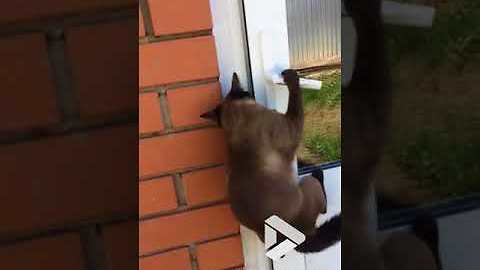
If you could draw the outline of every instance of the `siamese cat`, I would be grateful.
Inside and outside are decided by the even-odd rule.
[[[304,121],[303,100],[297,73],[293,70],[285,70],[282,75],[289,90],[289,99],[287,112],[282,114],[258,104],[249,92],[243,90],[236,74],[233,75],[231,90],[222,103],[213,110],[200,116],[214,121],[225,130],[229,157],[228,170],[228,192],[233,212],[241,224],[256,232],[259,238],[264,242],[264,221],[272,215],[277,215],[306,235],[306,241],[297,247],[297,251],[305,253],[321,251],[340,240],[341,219],[338,215],[316,229],[315,224],[319,214],[326,212],[326,196],[322,185],[318,178],[311,176],[305,177],[298,183],[296,173],[292,166],[295,158],[295,154],[302,138]]]
[[[344,218],[342,230],[342,269],[353,270],[375,270],[379,269],[412,270],[418,269],[427,270],[439,269],[440,263],[438,256],[438,229],[433,218],[419,218],[414,226],[411,233],[395,233],[382,243],[378,243],[375,236],[376,228],[370,228],[368,203],[371,189],[374,180],[372,174],[379,159],[382,148],[386,140],[389,123],[391,104],[391,97],[390,76],[386,56],[380,0],[357,1],[353,0],[345,0],[344,5],[354,24],[357,38],[357,44],[354,69],[351,80],[348,85],[342,85],[342,200],[342,214]]]

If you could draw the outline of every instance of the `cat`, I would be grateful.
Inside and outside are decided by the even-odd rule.
[[[438,248],[433,247],[438,244],[436,225],[431,219],[419,220],[414,227],[413,233],[397,233],[393,234],[381,244],[377,243],[376,235],[376,228],[371,228],[368,204],[374,182],[373,172],[382,152],[388,133],[391,105],[391,84],[384,38],[383,25],[381,15],[381,0],[371,0],[365,1],[345,0],[344,5],[354,24],[357,38],[357,45],[355,59],[355,67],[349,85],[342,85],[342,214],[344,218],[342,225],[342,269],[352,270],[401,269],[438,269],[439,264],[435,257],[438,253]]]
[[[341,215],[334,217],[318,228],[314,227],[319,214],[326,212],[326,196],[319,180],[313,176],[304,177],[298,184],[296,173],[292,167],[297,149],[302,139],[304,120],[303,101],[298,74],[293,70],[284,70],[282,75],[289,90],[289,99],[287,111],[284,115],[255,102],[253,96],[242,88],[237,75],[233,74],[231,90],[222,103],[213,110],[200,116],[216,122],[225,132],[229,157],[227,169],[229,198],[233,212],[241,224],[256,232],[259,238],[264,241],[264,221],[271,216],[276,215],[290,224],[306,235],[306,241],[297,247],[297,251],[305,253],[318,252],[340,241]]]

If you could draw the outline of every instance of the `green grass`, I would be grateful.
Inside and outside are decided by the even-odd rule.
[[[441,130],[427,130],[418,134],[418,136],[407,145],[396,152],[396,159],[399,164],[404,170],[408,174],[418,179],[421,187],[426,187],[434,190],[439,194],[446,196],[455,196],[467,194],[475,190],[480,190],[480,164],[477,162],[480,151],[480,139],[473,139],[467,140],[453,135]]]
[[[306,107],[311,106],[323,106],[332,107],[339,106],[341,102],[341,77],[339,73],[336,73],[327,77],[323,78],[322,82],[322,86],[321,90],[317,90],[303,89],[303,93],[304,103]]]
[[[341,157],[341,140],[338,128],[340,125],[340,112],[339,107],[341,104],[341,75],[339,70],[315,75],[312,77],[322,81],[322,88],[318,90],[302,89],[305,109],[305,123],[303,147],[299,152],[299,156],[304,159],[314,163],[321,163],[339,160]]]
[[[326,161],[333,161],[341,159],[341,141],[340,136],[336,135],[320,134],[313,134],[305,138],[305,142],[306,148],[312,152],[317,154],[321,156]]]
[[[452,1],[447,7],[438,9],[433,27],[424,29],[420,28],[402,27],[390,26],[387,28],[389,49],[391,53],[391,60],[393,64],[397,63],[405,56],[412,56],[420,60],[431,66],[437,66],[448,62],[461,68],[470,55],[475,52],[479,52],[480,44],[480,2],[477,0],[460,0]],[[405,2],[415,2],[413,1],[402,1]]]
[[[415,113],[437,111],[436,119],[446,119],[434,123],[428,118],[422,119],[414,114],[403,117],[406,121],[397,121],[392,132],[395,136],[388,148],[388,152],[403,171],[418,182],[422,188],[430,189],[443,196],[458,196],[480,191],[480,167],[476,161],[480,152],[480,135],[478,123],[478,114],[470,112],[471,107],[459,107],[455,102],[455,95],[448,94],[450,89],[434,94],[422,92],[430,88],[418,88],[418,104],[408,104]],[[387,38],[390,60],[393,67],[402,63],[423,67],[419,69],[396,69],[392,75],[394,79],[407,78],[417,78],[420,85],[427,78],[432,81],[445,82],[445,73],[437,72],[451,66],[459,72],[446,79],[453,81],[463,77],[464,67],[480,55],[480,0],[457,0],[439,8],[432,28],[420,29],[409,27],[387,27]],[[403,83],[393,86],[398,99],[416,103],[414,99],[401,99],[414,93],[408,89],[402,89]],[[460,92],[477,87],[475,81],[468,79],[469,81],[459,81],[458,88],[452,90]],[[407,123],[416,121],[424,127],[419,130],[412,130]],[[424,74],[414,74],[418,70],[425,70]],[[424,104],[425,100],[431,100],[431,104]],[[402,2],[416,2],[413,0],[408,0]]]

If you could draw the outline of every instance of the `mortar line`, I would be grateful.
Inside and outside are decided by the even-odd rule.
[[[155,43],[172,41],[186,39],[212,36],[213,33],[211,29],[203,29],[205,30],[200,30],[196,31],[179,33],[165,34],[157,36],[146,36],[138,40],[141,45]]]
[[[71,67],[68,60],[65,44],[66,43],[65,38],[64,30],[58,27],[57,29],[51,30],[47,33],[47,43],[49,60],[51,65],[56,90],[57,104],[62,117],[62,122],[66,125],[67,129],[79,116],[79,111],[75,99],[73,91],[72,76]]]
[[[188,251],[190,258],[192,270],[199,270],[199,265],[197,253],[197,246],[194,244],[190,244],[188,248]]]
[[[159,100],[159,104],[165,130],[166,131],[171,131],[173,128],[173,126],[170,111],[168,102],[167,98],[167,94],[165,92],[161,92],[158,96]]]
[[[179,82],[170,83],[151,86],[143,87],[140,88],[140,93],[156,92],[160,93],[164,91],[177,90],[175,89],[183,88],[199,86],[202,86],[218,82],[218,77],[213,77],[211,78],[210,78],[195,80]]]
[[[188,201],[187,199],[185,187],[183,183],[182,177],[180,173],[176,173],[172,175],[173,178],[173,182],[175,190],[177,196],[177,202],[179,207],[183,206],[187,207],[188,205]]]
[[[221,167],[226,165],[223,163],[209,163],[211,164],[207,164],[198,166],[187,167],[180,169],[164,172],[158,174],[146,176],[138,180],[141,182],[150,181],[159,178],[167,176],[171,176],[177,173],[180,174],[185,174],[190,173],[195,171],[211,169]]]
[[[32,129],[15,132],[10,132],[0,133],[0,146],[5,145],[11,145],[42,140],[55,138],[100,131],[109,128],[118,128],[135,125],[138,126],[138,113],[131,113],[114,118],[100,121],[96,123],[74,123],[68,127],[62,124],[56,125],[52,127]]]
[[[84,255],[86,263],[86,268],[89,270],[106,270],[106,253],[104,249],[102,238],[99,231],[98,227],[95,225],[91,225],[81,229],[80,232],[82,247],[84,251]]]
[[[65,28],[79,26],[85,26],[133,19],[137,18],[138,14],[137,6],[134,7],[128,6],[101,11],[91,12],[87,12],[80,14],[67,15],[62,17],[54,17],[34,20],[24,21],[17,23],[11,23],[0,26],[0,39],[9,36],[22,35],[30,33],[42,32],[46,32],[56,28]]]
[[[147,0],[139,0],[139,4],[142,17],[143,15],[143,20],[145,32],[145,36],[147,40],[155,35],[154,30],[152,18],[149,5]]]
[[[199,245],[206,244],[212,242],[219,241],[230,238],[238,236],[240,236],[240,235],[239,231],[238,233],[234,233],[202,241],[196,242],[192,244],[185,244],[164,249],[151,251],[141,255],[139,255],[139,258],[146,258],[163,254],[180,249],[183,249],[188,248],[192,245],[198,246]]]
[[[117,215],[106,218],[101,218],[81,221],[76,224],[58,224],[58,225],[31,232],[32,231],[7,232],[0,235],[0,246],[7,246],[21,242],[24,242],[39,238],[50,237],[63,234],[70,233],[77,233],[80,229],[90,225],[108,225],[123,222],[134,220],[137,221],[138,219],[138,215],[128,214],[120,214],[122,215]]]

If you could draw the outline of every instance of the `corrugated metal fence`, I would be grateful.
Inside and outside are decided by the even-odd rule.
[[[340,63],[341,55],[341,0],[286,0],[287,8],[287,17],[289,41],[290,61],[293,68],[303,68],[335,63]]]

